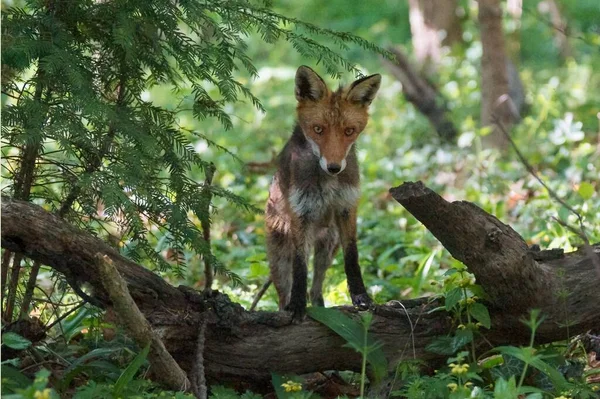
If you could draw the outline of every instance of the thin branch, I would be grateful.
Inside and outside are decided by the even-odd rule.
[[[88,302],[86,301],[81,301],[72,309],[71,309],[63,314],[45,328],[45,331],[49,331],[53,326],[60,322],[83,306]],[[64,332],[60,335],[64,336]],[[62,324],[61,326],[61,331],[62,329]]]
[[[520,151],[518,147],[502,123],[497,117],[493,116],[492,122],[496,125],[505,136],[512,146],[521,162],[527,170],[547,191],[550,196],[576,216],[579,223],[579,231],[572,228],[564,222],[560,222],[563,226],[567,227],[581,238],[584,242],[586,254],[590,256],[593,263],[599,274],[600,272],[600,259],[596,257],[587,235],[581,214],[559,197],[538,175],[532,166]],[[558,221],[555,217],[554,219]]]
[[[9,285],[8,290],[4,315],[4,320],[9,324],[12,320],[14,307],[16,299],[18,285],[20,273],[21,266],[21,262],[23,259],[23,255],[19,253],[15,253],[15,255],[13,259]]]
[[[36,286],[36,282],[37,278],[41,265],[40,261],[34,261],[34,262],[31,268],[29,278],[26,286],[25,291],[21,305],[19,318],[23,319],[27,317],[29,312],[29,308],[32,300],[34,290]]]
[[[585,240],[589,245],[589,240],[587,240],[587,236],[585,233],[585,229],[583,225],[583,219],[579,212],[578,212],[563,200],[539,177],[534,169],[521,152],[516,144],[499,119],[494,116],[493,121],[509,141],[515,151],[521,162],[527,170],[548,192],[550,196],[575,215],[577,216],[581,229],[582,234],[586,237]]]
[[[57,319],[60,320],[61,318],[58,312],[58,306],[55,305],[50,295],[43,290],[40,291],[48,298],[48,302],[45,303],[43,308],[41,312],[43,313],[48,303],[50,303],[52,307],[52,311]],[[64,339],[66,344],[66,337],[63,329],[61,324],[59,324],[59,329],[60,327],[61,332],[60,336]],[[62,302],[62,301],[66,294],[68,290],[63,290],[60,298],[58,302]],[[59,278],[56,278],[52,289],[53,293],[58,283]],[[45,326],[45,331],[47,331],[52,327]],[[53,322],[51,326],[55,325],[57,323]]]
[[[198,215],[200,218],[201,226],[204,240],[207,246],[207,253],[203,254],[203,257],[205,269],[205,284],[204,288],[205,292],[211,292],[213,281],[213,272],[212,267],[213,257],[210,248],[211,230],[210,213],[210,209],[212,198],[212,193],[210,189],[216,168],[212,162],[205,172],[206,175],[205,180],[204,188],[200,195],[204,196],[206,200],[206,207],[204,210],[204,215]]]
[[[47,304],[51,304],[52,306],[59,307],[76,306],[85,303],[85,301],[83,300],[72,303],[62,303],[42,298],[36,297],[35,297],[31,299],[33,300],[31,301],[37,302],[41,302]],[[42,288],[36,287],[40,290]]]

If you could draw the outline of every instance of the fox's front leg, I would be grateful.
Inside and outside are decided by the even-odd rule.
[[[356,223],[356,208],[351,209],[344,209],[336,215],[336,221],[339,229],[342,247],[344,254],[344,266],[349,290],[353,305],[363,309],[367,309],[372,307],[374,303],[367,293],[361,273],[358,257]]]
[[[292,222],[292,231],[294,247],[293,266],[293,280],[290,301],[285,310],[292,312],[292,322],[297,323],[303,322],[306,312],[307,300],[306,296],[307,290],[307,261],[308,255],[307,230],[308,228],[305,222],[298,218]]]

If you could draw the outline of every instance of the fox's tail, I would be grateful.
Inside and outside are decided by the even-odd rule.
[[[249,310],[253,312],[258,303],[273,281],[269,278],[263,285],[261,288],[258,292]]]

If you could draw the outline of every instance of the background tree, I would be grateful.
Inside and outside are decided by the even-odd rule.
[[[491,133],[483,139],[487,144],[504,149],[508,147],[508,141],[501,131],[493,126],[493,121],[497,120],[510,130],[514,122],[518,119],[519,111],[509,93],[509,75],[508,66],[509,62],[505,46],[505,40],[502,26],[503,14],[500,0],[483,0],[478,2],[478,20],[480,25],[482,50],[481,67],[481,125],[491,127]]]
[[[436,2],[431,0],[409,0],[409,18],[412,37],[412,43],[415,57],[419,66],[427,75],[431,75],[440,61],[442,56],[442,46],[450,46],[461,41],[463,32],[461,22],[459,16],[458,1],[454,0],[440,2]]]

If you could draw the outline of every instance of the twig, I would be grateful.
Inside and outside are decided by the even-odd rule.
[[[210,208],[212,197],[212,193],[210,189],[216,168],[212,162],[205,170],[206,177],[205,178],[205,184],[201,195],[205,196],[206,203],[206,207],[204,210],[205,215],[199,215],[203,233],[203,237],[207,247],[207,254],[203,254],[203,257],[205,269],[205,283],[204,290],[209,293],[212,289],[213,277],[212,263],[213,259],[210,248],[211,238]]]
[[[58,362],[54,360],[45,360],[41,362],[37,362],[21,369],[19,370],[22,374],[25,371],[35,367],[40,366],[47,364],[54,364],[63,367],[66,365],[64,363]]]
[[[43,313],[45,310],[48,303],[52,306],[52,311],[58,320],[60,317],[58,311],[58,307],[52,300],[51,296],[44,290],[39,290],[47,297],[48,301],[44,305],[40,313]],[[61,331],[60,337],[67,343],[67,338],[63,329],[62,324],[58,324]],[[51,292],[52,294],[55,290],[56,286],[59,282],[59,278],[56,278],[53,285]],[[63,290],[60,299],[58,300],[59,304],[64,298],[68,290]],[[45,327],[45,331],[48,331],[50,327],[49,328],[47,324]],[[52,323],[52,326],[56,324],[57,323]],[[85,304],[85,299],[84,302]]]
[[[69,310],[59,317],[53,322],[44,328],[46,333],[48,331],[58,323],[63,320],[71,314],[73,313],[83,306],[88,302],[85,301],[81,301],[72,309]],[[64,336],[64,331],[62,335]]]
[[[272,282],[271,278],[269,278],[263,285],[259,291],[256,295],[254,300],[249,309],[249,311],[254,311],[258,303],[270,286]]]
[[[55,302],[51,300],[46,299],[37,297],[33,298],[32,297],[32,301],[37,302],[42,302],[46,304],[51,304],[52,306],[59,307],[75,306],[86,302],[87,301],[83,300],[71,303],[65,303]]]
[[[20,266],[23,256],[21,253],[15,253],[12,264],[12,267],[10,277],[10,282],[8,287],[8,291],[4,316],[5,321],[8,323],[12,322],[13,311],[15,303],[19,279],[21,266]]]
[[[523,7],[523,11],[529,13],[537,20],[545,24],[550,28],[564,35],[565,37],[580,40],[589,45],[596,46],[592,42],[582,35],[574,35],[569,32],[568,25],[566,22],[564,25],[564,27],[558,26],[550,20],[547,19],[539,15],[539,12],[533,10],[533,7]]]
[[[405,307],[400,300],[393,300],[388,303],[396,306],[396,304],[400,306],[403,310],[409,323],[410,327],[411,334],[410,335],[413,354],[413,359],[416,359],[416,350],[414,333],[416,324],[418,322],[421,315],[420,313],[419,316],[416,322],[414,326],[413,324],[410,315]],[[404,353],[404,351],[403,350],[402,357]]]

